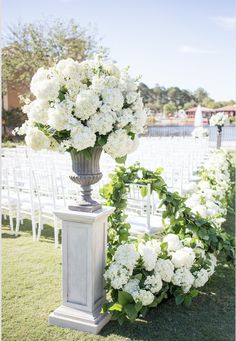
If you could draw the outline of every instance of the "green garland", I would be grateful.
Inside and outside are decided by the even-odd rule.
[[[169,218],[169,224],[165,228],[165,232],[178,234],[180,238],[188,236],[192,238],[196,237],[202,241],[206,252],[213,252],[220,251],[226,258],[226,260],[233,261],[234,257],[234,238],[224,231],[223,229],[216,226],[200,216],[192,213],[191,209],[185,206],[185,198],[181,196],[176,192],[173,193],[167,190],[167,185],[161,175],[162,169],[159,168],[154,171],[150,171],[137,164],[127,167],[118,165],[113,174],[110,175],[110,182],[103,187],[100,191],[101,196],[105,199],[105,205],[115,207],[114,213],[110,216],[108,221],[109,225],[108,234],[108,247],[107,260],[109,265],[117,247],[123,242],[127,242],[130,235],[129,230],[131,226],[126,221],[127,215],[124,213],[127,206],[127,194],[129,190],[129,184],[134,183],[142,185],[150,185],[151,191],[155,191],[161,200],[161,206],[165,208],[162,216],[164,225],[165,218]],[[145,190],[140,193],[144,196],[146,195]],[[226,200],[230,201],[230,195],[228,195]],[[232,164],[229,169],[232,170]]]

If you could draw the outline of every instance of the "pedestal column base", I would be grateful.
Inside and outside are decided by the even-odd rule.
[[[107,314],[100,314],[100,310],[99,310],[92,314],[81,311],[68,307],[62,305],[49,315],[48,321],[50,325],[56,325],[65,328],[69,328],[77,330],[91,333],[98,334],[101,330],[110,320],[110,316]]]

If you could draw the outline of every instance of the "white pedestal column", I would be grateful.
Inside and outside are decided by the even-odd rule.
[[[109,320],[108,314],[100,314],[101,308],[105,300],[105,295],[103,274],[105,265],[107,232],[107,219],[114,209],[109,207],[103,207],[99,211],[92,213],[73,211],[67,210],[54,212],[56,216],[62,220],[62,262],[63,280],[62,284],[63,288],[63,301],[62,305],[49,315],[49,324],[57,325],[63,327],[71,328],[92,333],[97,334]]]

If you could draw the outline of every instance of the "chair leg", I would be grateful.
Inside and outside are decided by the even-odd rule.
[[[19,211],[17,211],[16,222],[16,224],[15,235],[18,236],[20,224],[21,219],[20,221],[20,215]]]
[[[32,224],[32,229],[33,241],[36,241],[36,223],[35,218],[33,213],[32,215],[32,220],[31,218]]]
[[[9,216],[10,225],[11,233],[14,234],[14,229],[13,218],[11,214]]]
[[[59,233],[58,228],[58,222],[56,216],[54,219],[54,236],[55,248],[57,248],[59,244],[58,235],[58,231]]]
[[[41,232],[43,229],[42,218],[40,213],[39,217],[38,230],[37,240],[39,241],[40,240]]]

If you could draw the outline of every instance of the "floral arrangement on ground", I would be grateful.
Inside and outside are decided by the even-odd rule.
[[[225,256],[226,261],[232,261],[234,257],[234,239],[222,229],[221,225],[225,219],[233,190],[233,184],[230,179],[234,169],[230,155],[223,150],[218,150],[211,153],[209,157],[200,168],[198,174],[201,180],[197,183],[190,183],[186,197],[182,197],[176,192],[172,193],[167,190],[167,186],[161,175],[161,169],[152,172],[138,165],[134,165],[129,167],[119,166],[111,176],[111,181],[102,188],[101,195],[105,198],[106,204],[116,207],[115,212],[109,217],[108,244],[108,262],[104,276],[106,283],[106,290],[110,293],[111,302],[104,304],[102,312],[109,312],[112,319],[117,320],[121,325],[125,320],[133,321],[138,317],[144,317],[150,308],[155,307],[165,299],[175,296],[175,303],[189,305],[194,297],[200,293],[199,288],[203,287],[214,273],[217,265],[217,259],[220,253]],[[138,238],[131,238],[129,233],[130,225],[126,223],[125,209],[127,204],[127,193],[130,183],[136,183],[144,185],[150,184],[151,190],[157,193],[161,201],[161,205],[164,209],[162,216],[163,224],[165,228],[164,233],[152,236],[145,235]],[[146,193],[143,189],[141,194],[145,197]]]

